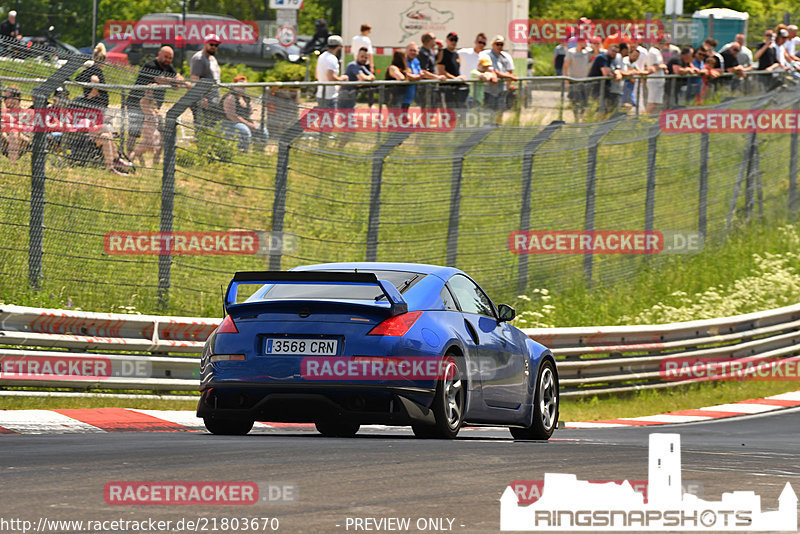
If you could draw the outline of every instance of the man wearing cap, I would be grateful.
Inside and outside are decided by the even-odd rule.
[[[340,35],[330,35],[327,40],[327,45],[328,49],[319,56],[315,74],[316,80],[321,82],[344,81],[349,79],[347,75],[338,76],[339,68],[339,58],[343,45],[343,41]],[[332,109],[336,108],[339,87],[334,85],[323,86],[318,86],[316,95],[318,107],[328,109]]]
[[[492,65],[491,60],[487,57],[480,57],[476,68],[472,70],[469,76],[471,80],[479,80],[471,85],[471,95],[473,99],[478,106],[483,107],[485,98],[485,83],[497,84],[497,77],[495,73],[492,69]]]
[[[491,108],[500,111],[505,111],[508,98],[515,89],[515,85],[507,82],[518,80],[517,76],[513,72],[514,65],[513,60],[509,54],[503,50],[505,42],[503,35],[496,35],[492,40],[492,46],[490,51],[482,53],[482,57],[490,59],[493,70],[497,78],[497,83],[489,85],[486,89],[486,104]]]
[[[221,39],[215,34],[211,33],[205,36],[203,49],[194,54],[190,61],[190,74],[193,81],[208,79],[212,80],[218,85],[221,80],[221,71],[217,60],[215,56]],[[216,84],[202,99],[203,121],[203,126],[209,126],[221,119],[222,114],[219,108],[220,96],[219,88]],[[194,106],[195,122],[197,122],[197,108]]]
[[[464,76],[461,76],[459,58],[456,48],[459,38],[455,32],[451,32],[446,36],[447,43],[444,49],[442,49],[441,57],[437,65],[438,74],[445,77],[448,80],[464,80]],[[442,87],[444,92],[447,106],[452,109],[463,108],[467,98],[469,90],[465,83],[459,84],[448,84]]]

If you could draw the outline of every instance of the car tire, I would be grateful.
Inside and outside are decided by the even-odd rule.
[[[514,439],[525,440],[546,440],[550,438],[557,425],[559,404],[558,388],[554,363],[549,359],[545,359],[541,364],[537,378],[533,402],[533,422],[531,426],[526,428],[509,428]]]
[[[455,439],[463,423],[464,413],[466,405],[466,380],[460,358],[452,354],[448,354],[443,361],[442,377],[437,380],[437,385],[432,407],[435,422],[433,425],[413,424],[412,429],[417,438],[428,439]]]
[[[360,428],[359,424],[343,422],[317,422],[315,425],[318,432],[326,437],[338,437],[349,438],[354,437]]]
[[[204,419],[204,423],[207,430],[213,434],[218,435],[247,435],[255,423],[251,420],[226,420],[214,419],[206,417]]]

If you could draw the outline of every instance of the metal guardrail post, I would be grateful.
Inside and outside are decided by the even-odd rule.
[[[594,232],[595,206],[595,200],[597,155],[600,140],[616,126],[622,117],[620,117],[601,123],[589,136],[587,155],[586,194],[585,215],[585,232]],[[587,284],[591,286],[592,281],[593,261],[593,255],[589,252],[584,254],[584,271]]]
[[[404,141],[410,136],[411,132],[396,132],[389,135],[387,139],[373,152],[371,183],[370,194],[370,208],[368,222],[366,261],[376,261],[379,232],[380,211],[381,197],[382,175],[384,160],[390,152]]]
[[[28,258],[29,282],[32,288],[38,290],[43,273],[42,269],[43,257],[43,242],[46,172],[47,144],[47,133],[43,131],[36,131],[33,136],[32,144],[31,175],[30,215],[29,228],[29,253]],[[32,90],[33,108],[38,109],[45,109],[50,95],[85,63],[85,58],[78,56],[69,57],[67,62],[43,83]]]
[[[698,230],[704,241],[707,236],[707,220],[708,198],[708,168],[709,146],[709,132],[701,132],[700,160],[699,185],[698,218]]]
[[[789,181],[788,204],[791,216],[796,216],[798,209],[797,178],[798,174],[798,131],[795,129],[790,135],[790,152],[789,175]],[[800,109],[800,105],[796,101],[793,108],[796,115]]]
[[[276,233],[283,232],[285,213],[286,195],[288,183],[288,169],[291,144],[295,138],[299,136],[302,132],[302,123],[299,119],[291,126],[284,131],[279,141],[279,146],[277,160],[275,184],[275,194],[272,213],[272,221],[271,232]],[[280,270],[281,266],[282,250],[271,251],[269,263],[270,270]]]
[[[188,108],[201,100],[203,96],[211,89],[213,83],[209,80],[203,80],[198,82],[177,101],[166,113],[163,144],[164,148],[161,199],[160,230],[162,235],[171,233],[173,228],[175,185],[176,141],[177,119]],[[160,309],[166,309],[169,302],[169,290],[171,283],[171,271],[172,255],[167,251],[163,251],[159,256],[158,278],[159,282],[158,299]]]
[[[652,231],[654,228],[654,211],[655,199],[656,177],[657,144],[660,131],[660,125],[657,121],[649,130],[648,135],[648,147],[645,208],[645,231]]]
[[[538,133],[524,148],[522,166],[522,200],[520,220],[520,231],[524,231],[529,230],[531,226],[530,221],[532,190],[532,183],[533,161],[534,155],[540,146],[552,137],[565,123],[560,120],[552,122]],[[520,254],[518,266],[518,283],[517,287],[519,295],[525,292],[528,282],[528,267],[529,259],[527,254]]]
[[[565,95],[566,80],[560,80],[561,87],[560,92],[559,111],[558,120],[563,120],[564,105]]]
[[[460,216],[461,187],[463,178],[463,162],[465,154],[491,133],[497,125],[493,123],[481,127],[477,129],[462,143],[455,149],[453,157],[453,164],[451,178],[451,195],[447,239],[446,262],[446,266],[455,266],[457,257],[458,241],[458,235]]]

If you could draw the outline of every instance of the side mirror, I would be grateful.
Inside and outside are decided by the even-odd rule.
[[[498,307],[499,322],[505,322],[513,320],[516,316],[516,312],[514,308],[506,304],[500,304]]]

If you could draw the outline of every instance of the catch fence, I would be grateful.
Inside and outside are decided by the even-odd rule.
[[[471,274],[497,298],[506,299],[534,288],[561,289],[573,284],[607,285],[665,261],[662,254],[518,254],[509,239],[515,231],[584,232],[673,232],[700,236],[706,245],[719,242],[750,219],[796,210],[798,133],[665,133],[653,115],[589,113],[583,122],[574,122],[567,98],[558,121],[558,105],[539,108],[536,102],[560,102],[569,84],[598,83],[594,80],[520,79],[513,107],[500,116],[474,106],[458,113],[459,124],[450,131],[308,131],[301,118],[314,104],[303,83],[244,84],[256,127],[245,152],[240,138],[201,107],[216,90],[224,97],[233,86],[204,84],[136,86],[138,70],[108,64],[86,65],[87,56],[43,58],[34,47],[16,57],[0,56],[0,80],[4,94],[13,86],[23,98],[22,108],[54,106],[54,91],[60,86],[73,96],[105,91],[107,136],[84,132],[2,132],[7,158],[0,159],[0,300],[43,306],[118,311],[122,308],[211,316],[219,314],[221,290],[236,270],[288,269],[301,264],[335,261],[404,261],[453,265]],[[136,253],[108,246],[112,235],[126,233],[253,232],[262,245],[247,255]],[[792,84],[755,83],[756,76],[727,100],[696,109],[798,109],[800,91]],[[143,127],[160,133],[161,154],[146,153],[133,170],[117,160],[141,144],[133,135],[141,96],[164,97],[159,114],[145,118]],[[396,82],[375,83],[375,103],[384,107]],[[102,84],[92,84],[86,71],[103,74]],[[714,100],[730,93],[722,87]],[[760,77],[774,81],[772,72]]]

